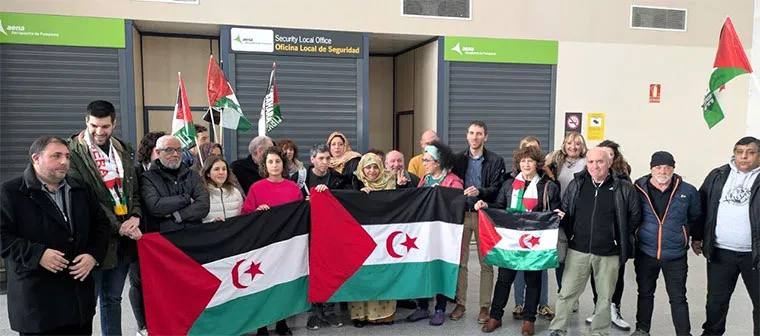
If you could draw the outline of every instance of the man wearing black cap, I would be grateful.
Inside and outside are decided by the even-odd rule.
[[[740,139],[734,146],[732,159],[726,164],[711,171],[705,179],[700,189],[702,204],[704,215],[693,229],[693,238],[692,247],[696,254],[704,253],[707,263],[707,289],[706,320],[703,326],[703,335],[724,335],[726,320],[731,298],[739,276],[741,276],[749,294],[753,307],[753,318],[754,330],[752,335],[760,335],[760,196],[760,140],[754,137],[748,136]]]
[[[699,219],[701,211],[700,197],[696,188],[674,173],[675,161],[670,152],[658,151],[652,155],[650,163],[651,173],[640,178],[635,182],[642,204],[642,222],[637,229],[636,252],[634,263],[638,288],[637,315],[636,330],[631,336],[641,336],[649,335],[651,323],[657,279],[662,270],[671,308],[671,313],[676,335],[690,335],[689,307],[686,298],[686,283],[688,266],[687,257],[689,242],[689,230]]]

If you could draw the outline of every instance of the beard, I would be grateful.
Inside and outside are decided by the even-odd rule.
[[[174,163],[166,161],[162,159],[159,159],[162,165],[170,169],[178,169],[181,165],[181,160],[178,160],[175,162]]]

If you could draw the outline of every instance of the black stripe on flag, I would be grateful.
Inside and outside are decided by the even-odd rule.
[[[332,192],[335,197],[354,218],[362,225],[420,222],[427,221],[440,221],[450,223],[463,223],[465,202],[462,190],[442,187],[428,187],[424,188],[416,188],[380,191],[373,191],[368,194],[360,191],[349,191],[337,190]]]
[[[308,202],[300,201],[273,207],[267,211],[257,211],[251,214],[230,218],[225,221],[220,221],[193,226],[181,231],[162,234],[163,236],[197,262],[203,264],[264,247],[274,243],[287,240],[293,237],[309,233],[310,214]]]
[[[509,212],[499,209],[485,208],[485,212],[491,219],[495,227],[524,231],[541,230],[558,229],[560,222],[559,214],[552,212]]]

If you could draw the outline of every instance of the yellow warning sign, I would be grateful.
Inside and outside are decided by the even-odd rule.
[[[605,139],[606,115],[607,114],[599,112],[600,113],[587,113],[587,140],[598,141]]]

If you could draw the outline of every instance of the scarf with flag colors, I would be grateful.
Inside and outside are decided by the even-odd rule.
[[[735,30],[730,18],[727,18],[721,30],[719,43],[713,67],[715,68],[710,78],[708,92],[704,98],[703,109],[703,116],[709,128],[713,127],[724,119],[724,112],[720,102],[720,97],[727,83],[735,77],[744,74],[752,73],[752,69],[741,42]]]
[[[212,54],[209,60],[207,72],[207,94],[209,106],[221,114],[220,122],[220,126],[229,129],[233,129],[239,131],[246,131],[252,129],[252,124],[246,118],[232,88]]]
[[[178,73],[178,87],[177,96],[172,123],[172,135],[176,137],[180,142],[183,149],[188,149],[195,146],[196,132],[191,111],[191,107],[188,99],[184,83],[180,73]]]
[[[280,108],[280,104],[279,93],[275,77],[276,63],[273,63],[272,69],[266,95],[265,96],[263,101],[258,124],[258,132],[260,136],[265,135],[281,123],[282,119]]]
[[[334,302],[403,299],[432,297],[439,293],[453,298],[458,274],[464,209],[464,198],[461,190],[438,187],[369,192],[341,191],[311,192],[312,227],[309,260],[310,269],[309,302]]]
[[[517,270],[541,270],[558,267],[558,262],[557,244],[558,240],[559,216],[553,212],[509,212],[498,209],[485,208],[479,211],[479,230],[480,254],[486,264]]]
[[[517,175],[512,184],[512,194],[508,210],[514,212],[519,212],[532,211],[538,203],[538,198],[537,185],[540,179],[537,173],[530,182],[526,189],[526,182],[522,172]]]
[[[191,227],[181,231],[162,234],[154,233],[144,235],[138,242],[142,281],[149,286],[143,286],[147,322],[150,335],[239,335],[307,310],[311,307],[306,300],[308,280],[309,205],[301,201],[271,208],[270,210]]]

